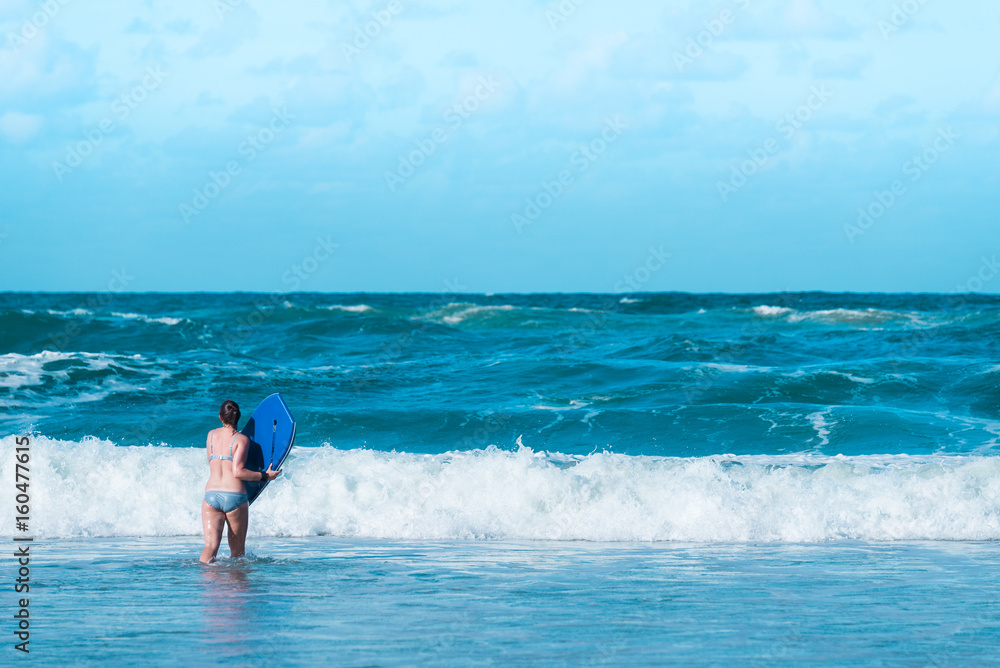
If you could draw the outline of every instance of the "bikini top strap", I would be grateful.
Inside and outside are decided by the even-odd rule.
[[[210,456],[214,455],[214,430],[210,432]]]
[[[230,458],[232,458],[232,453],[233,445],[240,434],[240,432],[237,432],[234,436],[230,444],[229,453]]]

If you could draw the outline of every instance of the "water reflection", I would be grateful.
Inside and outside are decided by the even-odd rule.
[[[224,559],[208,565],[201,565],[200,599],[201,627],[205,634],[205,639],[214,652],[227,656],[245,655],[248,644],[258,639],[252,632],[257,616],[254,601],[257,587],[252,578],[251,564],[243,559],[229,560]]]

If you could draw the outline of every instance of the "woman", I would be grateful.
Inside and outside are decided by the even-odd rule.
[[[205,546],[200,559],[201,563],[211,563],[215,560],[221,541],[222,528],[228,523],[228,540],[232,558],[243,556],[248,523],[248,501],[244,481],[274,480],[282,471],[272,471],[271,464],[265,473],[246,469],[245,465],[250,439],[238,431],[237,427],[241,414],[238,406],[234,401],[226,400],[221,405],[219,416],[223,426],[209,432],[206,443],[210,474],[202,507]],[[225,442],[229,443],[228,454],[225,454]]]

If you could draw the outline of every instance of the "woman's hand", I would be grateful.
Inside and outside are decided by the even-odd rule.
[[[267,476],[261,479],[263,481],[267,480],[268,481],[276,479],[280,474],[282,470],[273,471],[272,466],[270,463],[266,472],[263,473]]]

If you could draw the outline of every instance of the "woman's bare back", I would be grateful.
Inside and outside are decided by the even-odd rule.
[[[245,492],[245,483],[234,476],[234,468],[242,468],[246,458],[246,449],[250,440],[244,435],[225,427],[220,427],[209,432],[206,441],[206,451],[209,458],[210,476],[205,488],[206,491],[216,490],[220,491]]]

